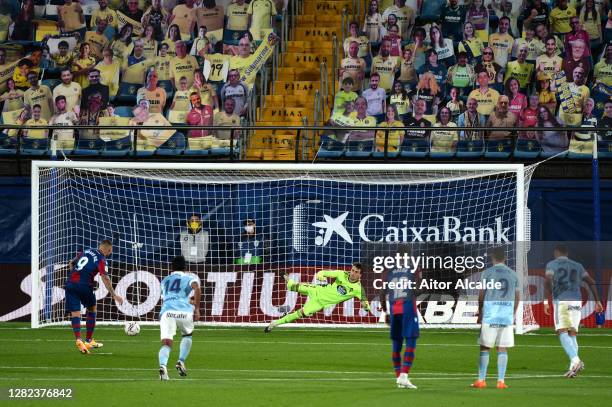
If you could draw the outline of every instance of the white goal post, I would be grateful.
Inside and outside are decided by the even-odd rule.
[[[529,235],[528,188],[534,168],[516,164],[343,164],[193,163],[32,161],[32,328],[66,323],[63,286],[68,274],[67,263],[80,250],[95,247],[103,239],[112,239],[114,247],[108,262],[111,281],[127,300],[121,307],[112,302],[102,283],[96,288],[98,323],[111,324],[132,320],[154,324],[159,317],[161,280],[170,273],[169,265],[173,256],[183,254],[189,259],[188,271],[198,275],[203,285],[202,310],[204,325],[261,325],[303,305],[304,299],[293,292],[287,292],[280,276],[283,271],[301,282],[314,282],[314,273],[321,269],[345,269],[360,258],[362,245],[368,242],[475,241],[486,239],[491,243],[514,243],[511,256],[521,283],[527,278],[526,253]],[[419,308],[424,327],[477,327],[472,302],[421,298]],[[377,297],[368,298],[374,303],[370,313],[351,300],[302,320],[302,326],[378,326]],[[517,334],[537,327],[529,302],[529,291],[525,283],[516,321]],[[200,218],[199,228],[188,229],[187,221],[194,214]],[[245,225],[255,223],[255,233],[248,232]]]

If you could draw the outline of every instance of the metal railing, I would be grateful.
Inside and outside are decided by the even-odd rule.
[[[346,137],[333,139],[334,143],[351,152],[351,137],[346,134],[356,130],[362,138],[364,134],[369,134],[369,138],[356,140],[357,143],[368,142],[370,150],[365,150],[364,158],[376,152],[380,158],[386,159],[398,156],[399,149],[406,151],[412,147],[401,144],[393,146],[395,155],[390,155],[389,147],[391,146],[389,139],[391,132],[404,131],[421,132],[452,131],[457,134],[457,142],[479,142],[478,148],[484,152],[488,143],[496,144],[500,140],[489,140],[486,134],[492,131],[498,132],[505,131],[509,133],[505,139],[508,158],[519,142],[526,139],[517,138],[517,133],[524,131],[535,132],[587,132],[593,134],[611,134],[612,129],[605,127],[531,127],[527,128],[505,127],[419,127],[371,127],[359,126],[349,127],[309,125],[305,116],[301,125],[291,126],[259,126],[247,125],[236,127],[225,126],[221,130],[230,132],[229,160],[237,160],[246,156],[245,152],[249,142],[248,134],[256,130],[280,130],[296,132],[295,147],[295,161],[307,159],[309,151],[317,146],[317,134],[333,135],[340,134]],[[210,131],[219,130],[219,126],[194,126],[184,125],[162,126],[93,126],[77,125],[68,127],[72,130],[115,130],[119,129],[131,132],[124,137],[108,142],[98,149],[101,153],[108,144],[130,137],[129,157],[138,158],[137,130],[164,130],[171,129],[181,132],[188,143],[190,131],[206,130]],[[10,138],[0,131],[0,149],[14,150],[19,157],[24,140],[29,142],[39,138],[29,138],[18,135]],[[587,158],[593,149],[605,154],[605,158],[612,158],[612,141],[597,141],[597,137],[593,137],[592,145],[580,153]],[[47,130],[51,134],[60,127],[66,130],[66,126],[27,126],[26,125],[0,125],[0,130]],[[477,132],[482,135],[476,140],[462,140],[459,136],[461,131]],[[417,141],[427,144],[427,153],[429,153],[429,138],[426,134],[424,137],[403,137],[410,142]],[[37,156],[47,154],[51,139],[49,136],[40,139],[44,152]],[[376,137],[383,146],[383,150],[376,149],[374,144]],[[237,130],[242,132],[241,137],[237,139],[233,136]],[[532,140],[538,149],[541,149],[538,140]],[[9,139],[14,141],[10,148],[6,147]],[[384,142],[380,142],[380,134],[384,133]],[[187,143],[178,149],[189,149]],[[6,153],[2,156],[7,157]]]
[[[259,106],[261,111],[265,106],[265,97],[268,93],[268,69],[266,65],[263,65],[260,71],[260,101]]]
[[[285,7],[282,11],[281,33],[281,42],[280,47],[282,47],[282,52],[286,52],[287,48],[288,32],[289,23],[288,20],[289,18],[288,11]]]
[[[349,23],[348,18],[348,11],[346,7],[342,9],[341,20],[341,26],[342,44],[343,44],[348,35],[348,27]]]
[[[331,72],[332,80],[332,100],[336,99],[335,98],[336,90],[336,83],[338,83],[338,72],[340,63],[339,58],[339,51],[337,35],[332,37],[332,74]]]
[[[320,65],[320,96],[322,99],[321,108],[322,112],[321,116],[325,116],[327,109],[327,102],[329,94],[329,79],[327,69],[327,65],[324,61]]]

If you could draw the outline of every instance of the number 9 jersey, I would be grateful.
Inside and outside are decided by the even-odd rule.
[[[98,273],[104,275],[108,273],[107,265],[105,256],[97,249],[92,248],[80,253],[73,262],[73,267],[68,276],[66,283],[69,284],[85,284],[93,287],[93,280]]]

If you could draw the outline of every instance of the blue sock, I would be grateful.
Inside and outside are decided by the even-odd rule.
[[[507,352],[498,352],[497,358],[498,368],[498,381],[503,381],[505,377],[506,370],[508,361],[508,356]]]
[[[480,352],[479,365],[479,380],[485,380],[489,361],[489,352],[487,351],[482,351]]]
[[[577,335],[570,335],[570,337],[572,340],[574,347],[576,351],[576,355],[578,356],[578,352],[579,348],[577,341]]]
[[[162,366],[166,366],[170,354],[171,348],[166,345],[164,345],[160,348],[159,353],[159,365]]]
[[[569,358],[571,363],[577,356],[577,350],[572,340],[567,332],[562,332],[559,336],[560,342]]]
[[[189,354],[192,344],[192,336],[190,335],[188,336],[184,336],[181,341],[180,346],[180,351],[179,360],[183,362],[185,361]]]

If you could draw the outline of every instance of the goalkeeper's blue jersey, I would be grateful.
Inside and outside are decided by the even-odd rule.
[[[181,272],[174,272],[163,279],[161,284],[162,288],[161,298],[163,302],[159,317],[168,311],[193,312],[194,308],[192,304],[190,304],[189,300],[192,289],[191,284],[195,282],[200,285],[197,275]]]
[[[512,325],[514,314],[514,303],[515,295],[518,285],[518,279],[515,272],[510,268],[504,264],[496,264],[489,268],[482,274],[482,282],[489,282],[500,283],[501,288],[497,289],[487,289],[484,296],[483,315],[482,321],[489,324],[502,325]]]

